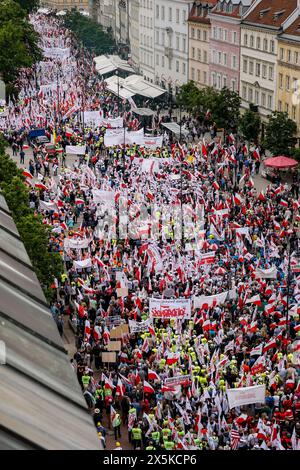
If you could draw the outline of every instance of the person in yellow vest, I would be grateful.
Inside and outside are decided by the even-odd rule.
[[[117,412],[113,420],[112,424],[114,431],[115,440],[117,440],[119,438],[121,438],[121,420],[119,412],[118,414]]]
[[[174,441],[170,440],[165,440],[164,443],[164,447],[166,450],[170,450],[170,451],[174,450],[175,446],[175,445]]]
[[[142,432],[140,427],[136,426],[133,428],[132,429],[131,434],[132,436],[131,439],[135,450],[138,446],[140,449],[142,442]]]
[[[90,374],[89,376],[86,372],[82,377],[82,382],[84,390],[85,388],[86,390],[89,384],[91,379]]]

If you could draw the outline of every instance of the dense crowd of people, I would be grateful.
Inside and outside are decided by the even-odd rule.
[[[23,171],[30,189],[30,204],[33,210],[42,214],[44,223],[52,227],[48,250],[61,253],[66,271],[53,287],[52,313],[62,336],[66,319],[70,318],[76,331],[76,353],[71,362],[93,417],[101,443],[105,446],[108,428],[113,429],[117,449],[123,449],[120,443],[126,431],[133,449],[200,449],[279,450],[300,449],[299,322],[300,277],[297,271],[299,249],[297,235],[300,219],[298,185],[294,184],[292,190],[278,178],[262,192],[256,190],[254,181],[260,166],[260,147],[236,143],[231,133],[224,142],[217,138],[212,122],[210,143],[196,139],[203,134],[194,124],[190,126],[197,142],[176,142],[164,135],[163,146],[153,149],[136,144],[105,146],[106,126],[88,127],[79,119],[82,110],[97,110],[105,118],[117,119],[120,108],[117,97],[108,91],[104,80],[97,75],[91,56],[81,48],[56,18],[32,14],[31,21],[39,33],[46,58],[32,70],[25,70],[19,79],[20,95],[18,101],[9,104],[7,114],[1,125],[12,147],[14,156],[22,163],[31,128],[42,127],[57,146],[55,156],[50,156],[45,145],[34,145],[28,168]],[[231,407],[227,390],[263,385],[265,390],[262,402]],[[123,125],[137,131],[140,123],[132,115],[129,103],[122,104]],[[66,164],[66,148],[86,146],[81,155],[73,154],[73,164]],[[156,132],[160,133],[158,118]]]

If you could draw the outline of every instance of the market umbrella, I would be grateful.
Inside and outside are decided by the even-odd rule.
[[[279,169],[292,168],[297,166],[298,164],[299,163],[295,160],[284,156],[276,156],[278,157],[273,157],[269,158],[264,161],[264,165],[268,167],[271,167]]]

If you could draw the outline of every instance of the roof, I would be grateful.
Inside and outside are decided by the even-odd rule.
[[[120,57],[116,55],[102,55],[94,58],[94,60],[96,67],[97,72],[98,72],[102,75],[104,75],[113,71],[117,70],[121,70],[125,72],[132,73],[134,73],[134,69],[124,60],[120,59]]]
[[[156,113],[154,111],[148,108],[134,108],[133,107],[132,112],[140,116],[144,116],[147,117],[152,116]]]
[[[220,16],[224,16],[224,17],[240,19],[251,5],[253,1],[254,0],[223,0],[217,2],[217,5],[215,5],[211,12],[212,14]],[[230,12],[228,9],[230,6],[230,4],[232,8]]]
[[[300,37],[300,14],[297,19],[287,28],[285,29],[283,33],[284,35],[288,35]],[[279,38],[280,40],[280,35]]]
[[[77,379],[39,283],[4,198],[0,192],[0,365],[1,378],[0,383],[0,413],[1,417],[0,436],[0,449],[57,449],[61,450],[82,449],[100,449],[100,445],[92,419],[88,411]]]
[[[166,127],[169,131],[173,132],[174,134],[179,136],[180,134],[180,127],[177,123],[173,122],[168,122],[170,123],[162,123],[162,126]],[[181,134],[185,136],[186,136],[189,134],[189,130],[188,132],[182,125],[181,130]]]
[[[155,98],[164,94],[166,90],[143,79],[143,77],[139,75],[131,75],[124,79],[116,75],[107,78],[106,81],[108,90],[119,96],[124,99],[127,99],[136,95],[139,95],[150,98]]]
[[[250,23],[259,26],[259,25],[277,29],[281,27],[284,22],[293,12],[297,6],[297,0],[262,0],[246,17],[242,22],[246,24]]]
[[[203,1],[195,2],[194,3],[190,11],[188,19],[189,22],[193,22],[205,24],[210,24],[210,19],[208,16],[208,14],[211,8],[216,4],[218,0],[210,0],[212,1],[201,2]]]

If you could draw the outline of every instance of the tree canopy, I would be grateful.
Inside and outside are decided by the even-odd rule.
[[[297,131],[297,124],[293,120],[289,118],[287,112],[280,112],[276,111],[269,116],[269,120],[266,126],[265,135],[264,146],[270,150],[274,155],[290,155],[292,151],[294,144],[294,138]]]
[[[241,116],[239,126],[241,132],[245,139],[249,141],[257,141],[260,132],[261,124],[261,119],[258,113],[255,112],[251,110],[246,110],[244,114]]]

